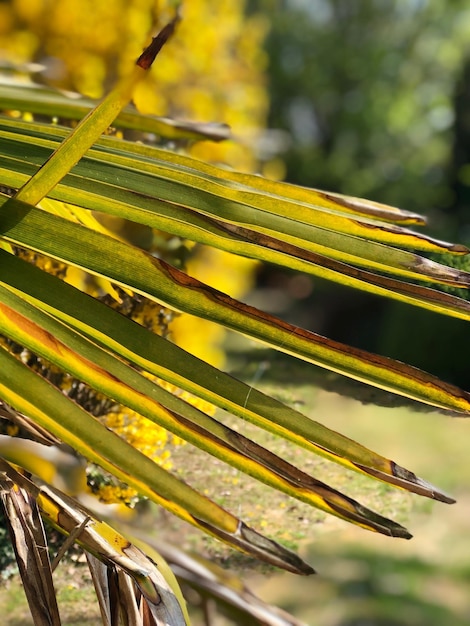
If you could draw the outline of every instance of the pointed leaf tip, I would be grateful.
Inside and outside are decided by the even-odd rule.
[[[145,70],[150,68],[159,52],[172,35],[173,35],[177,25],[181,18],[178,12],[171,22],[165,25],[155,38],[153,38],[151,43],[140,56],[136,62],[138,66]]]
[[[350,513],[346,519],[365,528],[382,534],[387,536],[408,539],[412,537],[408,530],[400,524],[381,515],[350,498],[346,498],[350,501],[351,509]],[[339,513],[339,516],[344,518],[344,514],[342,509],[336,506],[334,502],[329,502],[331,508]]]
[[[305,576],[315,574],[315,570],[294,552],[258,532],[239,520],[238,527],[234,533],[227,532],[201,519],[196,519],[198,525],[213,535],[246,553],[270,564],[296,574]]]
[[[274,560],[281,559],[284,568],[289,569],[295,573],[303,575],[311,575],[316,573],[312,567],[304,561],[295,553],[265,536],[260,534],[241,521],[238,531],[243,540],[248,542],[260,550],[265,554],[270,554]]]
[[[438,501],[449,504],[455,503],[455,499],[440,490],[431,484],[417,476],[412,472],[390,460],[391,473],[386,473],[378,469],[363,465],[355,462],[355,466],[365,473],[377,479],[396,486],[416,494]]]
[[[454,504],[456,500],[438,489],[431,484],[417,476],[412,472],[392,462],[393,475],[398,478],[413,484],[417,487],[416,492],[441,502],[449,504]],[[422,491],[417,491],[419,487]]]

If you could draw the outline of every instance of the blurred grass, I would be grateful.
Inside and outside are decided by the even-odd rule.
[[[330,470],[329,482],[367,504],[405,524],[415,536],[410,542],[391,539],[351,527],[330,517],[320,525],[307,525],[305,538],[299,545],[300,552],[320,573],[312,579],[301,579],[285,574],[276,574],[266,579],[254,574],[250,580],[255,591],[268,601],[279,605],[307,623],[329,626],[462,626],[470,624],[470,524],[470,465],[468,457],[469,425],[465,419],[451,417],[417,404],[313,368],[297,368],[295,360],[278,354],[270,361],[269,354],[261,355],[266,364],[262,378],[265,391],[275,391],[309,416],[353,438],[396,461],[457,498],[457,504],[448,506],[396,490],[359,476]],[[322,469],[315,464],[315,475],[321,477]],[[240,363],[239,372],[248,366]],[[292,520],[285,518],[284,523],[288,526]]]
[[[61,562],[54,575],[54,580],[57,591],[62,623],[68,626],[102,626],[98,603],[87,573],[84,568],[71,563]],[[9,580],[1,582],[0,589],[0,607],[2,607],[2,623],[6,626],[32,626],[33,623],[19,577],[14,577]]]

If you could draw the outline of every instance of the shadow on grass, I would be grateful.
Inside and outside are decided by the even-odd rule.
[[[268,602],[275,598],[282,607],[307,623],[329,626],[467,626],[470,622],[470,597],[468,590],[470,583],[470,567],[456,568],[428,563],[416,557],[398,557],[362,548],[349,547],[339,553],[332,550],[317,552],[307,560],[315,565],[320,573],[315,578],[301,579],[285,576],[274,576],[265,587]]]
[[[418,412],[437,412],[437,409],[401,396],[379,389],[300,360],[287,354],[276,352],[268,348],[245,349],[242,353],[236,349],[227,351],[227,355],[230,366],[230,374],[257,388],[261,380],[266,391],[282,401],[289,401],[289,397],[284,399],[282,391],[277,393],[269,388],[272,386],[282,390],[284,386],[291,389],[305,385],[312,385],[321,389],[360,401],[361,403],[387,407],[406,407]]]

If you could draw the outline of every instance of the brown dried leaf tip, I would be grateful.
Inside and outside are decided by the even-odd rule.
[[[153,38],[151,43],[140,56],[135,63],[143,69],[147,70],[150,68],[161,49],[174,33],[177,25],[181,19],[181,18],[178,12],[173,19],[159,32],[157,36]]]

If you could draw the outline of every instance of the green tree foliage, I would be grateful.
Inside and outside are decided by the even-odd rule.
[[[398,2],[393,0],[352,2],[345,0],[252,0],[251,7],[265,11],[270,17],[271,28],[267,43],[269,66],[271,105],[269,126],[289,132],[290,142],[284,156],[289,181],[364,196],[429,213],[433,209],[449,205],[453,199],[447,174],[450,160],[454,117],[454,91],[466,58],[470,28],[470,15],[464,1]]]
[[[467,4],[459,0],[449,3],[441,0],[402,2],[392,0],[352,2],[345,0],[252,0],[251,9],[263,9],[270,17],[271,29],[267,41],[271,102],[269,126],[287,132],[283,156],[288,181],[367,197],[424,213],[429,217],[429,229],[438,237],[455,237],[464,242],[469,238],[469,197],[470,145],[468,127],[469,90],[468,49],[470,18]],[[407,361],[461,385],[467,385],[465,356],[459,363],[453,347],[457,340],[465,355],[469,347],[465,325],[407,308],[352,294],[350,290],[337,291],[317,280],[313,297],[308,300],[309,316],[305,314],[305,300],[299,299],[290,312],[295,318],[339,339]],[[290,276],[275,275],[264,279],[289,285]]]

